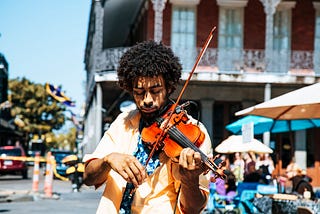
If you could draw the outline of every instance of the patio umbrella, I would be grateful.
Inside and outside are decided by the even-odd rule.
[[[215,149],[215,151],[219,153],[224,154],[239,152],[245,152],[264,153],[273,153],[272,149],[267,146],[258,140],[257,139],[253,139],[252,141],[247,143],[243,143],[242,136],[243,135],[231,135],[226,139],[219,144]]]
[[[232,123],[227,125],[226,128],[228,130],[234,134],[242,134],[242,125],[245,124],[252,122],[254,127],[254,133],[255,135],[264,133],[265,132],[278,133],[285,132],[302,130],[310,128],[319,127],[320,127],[320,119],[307,119],[285,120],[278,120],[266,117],[253,115],[248,115]]]
[[[267,101],[240,111],[236,112],[235,116],[246,115],[258,115],[272,118],[277,119],[282,119],[286,120],[290,119],[299,119],[320,118],[320,83],[316,83],[293,91],[282,95]]]

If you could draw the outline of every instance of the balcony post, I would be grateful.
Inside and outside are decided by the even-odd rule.
[[[316,22],[315,28],[316,26],[315,32],[316,32],[314,44],[314,48],[313,65],[314,71],[316,75],[320,75],[320,39],[320,33],[316,33],[319,32],[320,32],[320,29],[316,29],[320,27],[320,2],[313,2],[314,7],[316,11],[316,17],[315,24]]]
[[[163,11],[165,7],[166,1],[167,0],[151,0],[151,1],[153,5],[153,9],[155,12],[154,30],[154,39],[156,42],[160,42],[162,39],[162,33],[163,15]]]
[[[203,124],[204,124],[207,129],[209,135],[212,141],[213,133],[213,114],[214,104],[214,100],[201,99],[200,101],[201,105],[201,120]]]
[[[272,64],[273,44],[273,16],[276,10],[277,5],[280,3],[280,0],[260,0],[262,3],[264,7],[264,10],[266,14],[266,30],[265,49],[265,59],[266,67],[265,65],[266,72],[270,72],[272,68]]]

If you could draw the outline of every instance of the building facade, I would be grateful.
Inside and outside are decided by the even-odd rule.
[[[185,0],[92,0],[85,56],[87,78],[86,83],[86,108],[84,118],[84,137],[80,145],[83,153],[93,152],[104,132],[119,113],[121,102],[132,100],[131,96],[117,87],[116,69],[119,59],[126,49],[137,42],[153,39],[171,47],[180,58],[183,66],[182,82],[173,98],[177,97],[194,64],[203,44],[212,28],[216,27],[214,37],[205,52],[183,96],[183,100],[193,100],[197,105],[191,107],[191,114],[196,117],[199,115],[201,121],[206,125],[214,147],[231,134],[225,129],[226,125],[238,119],[233,113],[285,93],[320,81],[320,1],[312,0]],[[319,140],[320,135],[319,128],[294,132],[256,136],[275,150],[273,157],[277,164],[278,173],[282,173],[292,157],[313,177],[313,184],[320,185],[320,179],[315,175],[320,173],[320,155],[315,152],[320,150]]]
[[[11,105],[11,104],[8,100],[8,76],[9,78],[8,69],[9,65],[4,55],[0,53],[0,146],[10,145],[16,143],[14,142],[20,138],[21,138],[22,134],[23,133],[19,132],[13,122],[13,120],[10,113]]]

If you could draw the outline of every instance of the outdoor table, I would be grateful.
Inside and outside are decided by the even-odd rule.
[[[289,194],[275,194],[271,195],[266,195],[254,198],[253,203],[256,208],[263,213],[270,214],[276,214],[280,213],[287,214],[296,214],[297,212],[297,207],[307,207],[315,213],[320,213],[320,201],[315,201],[303,199],[299,199],[297,195]]]

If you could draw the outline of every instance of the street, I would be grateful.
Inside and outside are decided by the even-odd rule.
[[[0,213],[16,214],[25,213],[44,213],[48,214],[65,213],[71,213],[86,214],[95,213],[97,207],[102,193],[103,187],[95,191],[93,187],[83,186],[79,192],[72,192],[71,182],[54,179],[53,184],[53,193],[52,197],[45,197],[44,190],[44,176],[40,175],[39,188],[39,193],[32,193],[32,166],[29,169],[29,179],[22,179],[21,176],[10,175],[0,176]]]

